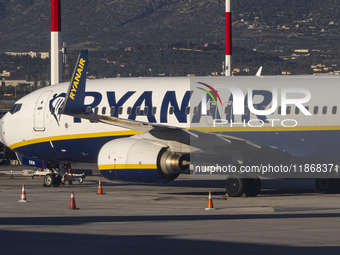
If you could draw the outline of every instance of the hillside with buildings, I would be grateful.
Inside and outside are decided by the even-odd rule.
[[[225,23],[224,0],[110,0],[87,0],[81,1],[70,0],[62,2],[62,23],[63,41],[67,42],[68,47],[67,62],[64,66],[64,81],[69,80],[77,54],[82,49],[90,49],[89,76],[93,78],[139,76],[222,75],[222,63],[224,59],[224,29]],[[254,75],[261,64],[265,75],[288,74],[340,74],[340,51],[338,45],[340,38],[340,3],[336,0],[240,0],[232,1],[233,49],[233,70],[235,75]],[[27,0],[0,0],[0,62],[1,98],[15,98],[32,90],[49,83],[49,64],[48,53],[50,45],[50,6],[49,1]]]
[[[224,40],[224,29],[225,19],[224,10],[225,0],[219,0],[114,0],[84,0],[81,4],[74,0],[62,1],[62,28],[64,40],[71,46],[105,50],[121,46],[126,47],[135,44],[157,44],[183,42],[187,41],[207,43]],[[340,33],[338,28],[340,21],[340,3],[336,0],[244,0],[232,1],[233,17],[233,40],[235,45],[239,47],[254,48],[264,51],[268,50],[297,49],[303,48],[314,49],[334,48],[340,38]],[[49,49],[50,9],[49,1],[27,0],[0,0],[0,51],[40,51]]]

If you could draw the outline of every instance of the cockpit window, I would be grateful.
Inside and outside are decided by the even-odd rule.
[[[19,111],[20,111],[20,110],[22,106],[22,104],[14,104],[10,110],[10,113],[13,114]]]

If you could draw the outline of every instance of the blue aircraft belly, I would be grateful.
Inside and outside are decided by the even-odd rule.
[[[93,163],[97,162],[98,153],[103,145],[109,141],[120,138],[129,137],[127,136],[121,136],[117,137],[105,137],[87,138],[64,140],[60,140],[49,142],[45,142],[32,144],[20,147],[14,150],[19,153],[28,157],[37,158],[47,160],[51,160],[81,162]]]
[[[297,157],[308,160],[316,160],[335,161],[332,163],[337,163],[340,155],[340,148],[337,141],[340,141],[340,130],[334,130],[330,131],[297,131],[275,132],[227,132],[223,134],[251,141],[262,145],[275,147]],[[15,149],[15,151],[28,157],[50,160],[86,162],[92,163],[97,162],[97,158],[100,148],[106,143],[114,139],[128,137],[128,136],[111,137],[100,137],[52,141],[52,144],[48,142],[37,143],[24,146]]]

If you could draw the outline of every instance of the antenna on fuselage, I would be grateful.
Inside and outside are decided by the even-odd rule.
[[[262,67],[261,65],[257,72],[255,76],[260,77],[261,77]]]

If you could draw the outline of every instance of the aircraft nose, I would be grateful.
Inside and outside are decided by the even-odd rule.
[[[4,144],[5,144],[4,137],[5,131],[4,133],[4,128],[5,116],[7,115],[3,116],[2,116],[0,120],[0,142]]]
[[[2,127],[3,117],[1,117],[0,122],[0,142],[3,143],[3,136],[2,138],[3,134]]]
[[[1,117],[0,122],[0,141],[2,144],[2,118],[4,117]]]

